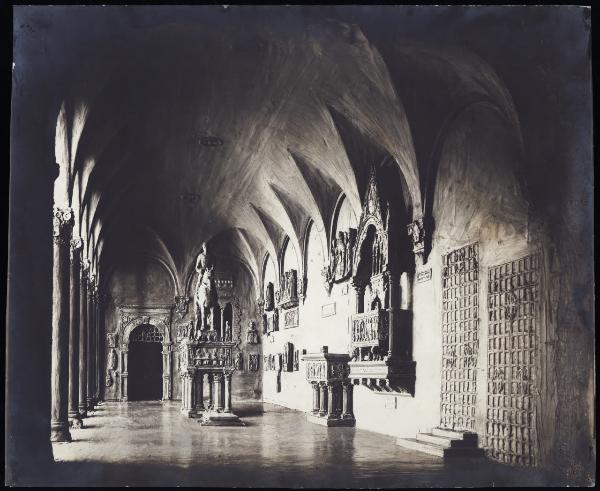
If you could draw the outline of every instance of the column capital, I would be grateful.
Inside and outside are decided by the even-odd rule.
[[[71,238],[73,224],[74,222],[73,213],[71,208],[65,207],[64,208],[55,206],[53,212],[53,236],[54,242],[60,245],[68,246]]]

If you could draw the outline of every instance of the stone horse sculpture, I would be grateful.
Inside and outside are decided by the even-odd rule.
[[[198,273],[198,277],[195,294],[196,328],[204,331],[209,328],[213,331],[212,320],[212,309],[218,304],[218,298],[216,286],[213,278],[214,266],[212,259],[207,250],[206,243],[204,243],[198,256],[196,264],[196,270]]]

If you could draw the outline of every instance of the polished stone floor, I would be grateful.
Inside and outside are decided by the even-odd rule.
[[[537,473],[518,471],[484,461],[476,464],[447,465],[440,458],[404,449],[394,444],[394,438],[354,428],[327,428],[307,422],[303,413],[264,403],[239,403],[235,410],[246,423],[245,427],[205,427],[180,415],[178,402],[103,403],[86,421],[86,428],[72,430],[73,442],[68,444],[53,444],[53,450],[56,462],[56,472],[47,478],[57,485],[150,485],[276,487],[350,487],[357,488],[390,487],[493,486],[526,484],[535,486],[549,484]]]

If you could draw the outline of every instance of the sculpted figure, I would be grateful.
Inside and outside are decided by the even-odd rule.
[[[335,278],[338,279],[342,278],[346,274],[347,266],[347,242],[346,235],[341,231],[339,231],[337,241],[336,239],[334,243],[335,251]]]
[[[211,308],[217,304],[217,293],[213,277],[214,265],[212,258],[207,249],[206,243],[203,243],[196,262],[196,270],[198,273],[198,277],[196,285],[195,298],[196,324],[202,330],[206,330],[209,326],[209,322],[211,314]]]

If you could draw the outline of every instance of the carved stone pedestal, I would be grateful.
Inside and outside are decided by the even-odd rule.
[[[199,418],[199,423],[208,426],[241,426],[245,424],[232,412],[231,395],[231,388],[232,375],[235,369],[233,361],[232,349],[236,344],[232,342],[210,341],[191,341],[185,337],[180,344],[180,372],[182,383],[182,402],[181,413],[190,418]],[[208,400],[204,401],[204,383],[208,385]]]
[[[306,376],[313,389],[313,409],[307,416],[307,421],[326,426],[355,426],[355,419],[353,413],[353,387],[347,376],[349,372],[348,363],[350,357],[346,354],[329,354],[325,345],[319,354],[308,354],[303,357],[306,363],[307,371]]]

